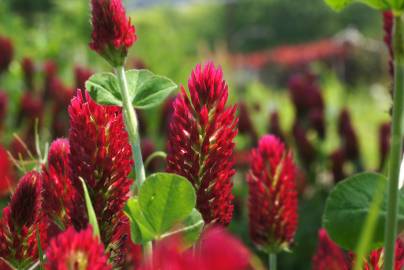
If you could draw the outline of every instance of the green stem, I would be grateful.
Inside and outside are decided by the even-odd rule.
[[[269,258],[268,256],[269,262],[269,270],[276,270],[277,268],[277,257],[275,253],[269,253]]]
[[[398,186],[400,165],[402,144],[402,124],[404,91],[404,54],[402,36],[402,24],[400,16],[395,16],[394,23],[394,62],[395,68],[394,91],[392,126],[391,141],[389,163],[389,176],[388,199],[387,205],[388,209],[385,231],[385,247],[384,270],[393,270],[394,263],[395,243],[397,232],[398,197]]]
[[[145,171],[141,151],[140,142],[140,138],[138,130],[138,120],[134,109],[131,103],[129,96],[128,86],[125,73],[125,68],[122,66],[116,68],[116,73],[117,73],[120,85],[122,99],[123,101],[123,108],[125,120],[126,128],[128,132],[131,143],[133,156],[135,164],[135,169],[137,185],[139,187],[144,182],[145,178]],[[134,186],[132,186],[133,191]]]
[[[147,260],[150,260],[151,265],[153,262],[153,243],[151,240],[143,245],[143,258],[144,262],[147,262]]]
[[[149,157],[147,157],[145,162],[144,163],[145,168],[149,168],[148,167],[153,160],[155,158],[159,157],[163,159],[166,159],[167,158],[167,154],[165,152],[161,151],[155,151],[157,152],[153,152]]]

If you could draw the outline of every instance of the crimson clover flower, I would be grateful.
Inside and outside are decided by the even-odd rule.
[[[354,129],[349,111],[345,107],[340,113],[338,121],[338,132],[341,138],[342,143],[345,154],[348,160],[354,161],[358,161],[360,159],[360,155],[358,139],[356,132]]]
[[[390,146],[391,122],[385,122],[387,123],[382,123],[379,128],[379,170],[382,171],[385,166],[386,163],[388,158],[388,153]]]
[[[384,12],[383,13],[383,20],[384,38],[384,42],[388,50],[389,54],[389,64],[388,62],[389,68],[389,73],[393,79],[394,75],[394,65],[393,61],[394,57],[393,40],[393,34],[394,16],[392,11],[386,11]]]
[[[312,260],[312,270],[347,270],[351,269],[350,264],[351,264],[349,256],[337,245],[330,239],[325,229],[321,228],[318,234],[319,238],[318,239],[318,245],[314,256]]]
[[[288,249],[294,238],[297,227],[297,213],[298,201],[295,181],[296,169],[291,152],[287,151],[283,143],[277,138],[271,135],[266,135],[260,139],[258,147],[251,152],[251,163],[247,178],[249,189],[249,218],[250,236],[254,243],[260,248],[266,251],[273,252],[277,252],[284,249]]]
[[[68,109],[70,118],[70,128],[69,137],[70,149],[69,162],[71,173],[70,177],[74,188],[77,192],[74,194],[71,217],[72,222],[76,229],[83,229],[87,227],[88,222],[80,177],[84,180],[88,188],[100,229],[101,239],[107,248],[112,243],[113,235],[124,216],[123,207],[129,195],[129,189],[132,182],[128,177],[133,164],[131,148],[125,128],[121,108],[114,106],[104,106],[96,104],[86,91],[78,91],[76,95],[72,100]]]
[[[196,270],[216,269],[225,270],[245,270],[249,269],[250,254],[246,247],[238,240],[221,228],[213,227],[205,231],[202,235],[199,243],[196,247],[195,253],[188,250],[184,251],[184,247],[180,237],[173,237],[165,239],[157,243],[152,256],[139,270],[187,270],[191,269]]]
[[[381,248],[371,252],[368,259],[365,263],[363,269],[366,270],[382,270],[384,267],[384,250],[385,249]],[[404,244],[403,242],[400,238],[396,240],[395,250],[394,269],[395,270],[399,270],[403,269],[404,265]]]
[[[221,68],[217,68],[210,62],[203,67],[197,65],[188,82],[189,92],[189,97],[183,88],[173,104],[174,111],[169,129],[169,135],[167,165],[167,171],[181,175],[188,179],[193,184],[197,194],[197,208],[201,212],[206,223],[218,223],[226,226],[231,220],[233,211],[232,201],[233,197],[231,191],[233,185],[231,179],[235,172],[233,168],[233,155],[234,145],[233,140],[237,133],[237,119],[235,115],[236,107],[226,107],[228,96],[228,86],[224,80]]]
[[[13,44],[12,44],[11,40],[5,37],[0,36],[0,74],[6,71],[8,68],[12,60],[14,52]]]
[[[38,254],[37,246],[38,246],[36,238],[37,230],[43,231],[42,223],[40,222],[41,214],[41,198],[42,178],[40,173],[33,171],[23,176],[20,180],[16,190],[11,199],[10,203],[3,211],[3,215],[0,221],[0,256],[18,268],[32,262],[37,258]]]
[[[95,270],[109,270],[113,268],[108,263],[108,259],[105,253],[103,244],[99,242],[99,239],[94,236],[91,227],[78,232],[72,227],[69,227],[66,231],[60,234],[55,238],[51,240],[50,244],[46,252],[46,256],[47,260],[45,266],[45,270],[84,270],[88,269]]]
[[[0,145],[0,194],[0,198],[2,198],[6,195],[9,194],[13,184],[13,177],[12,164],[9,158],[8,154],[6,150],[3,146]]]
[[[74,190],[71,183],[69,161],[70,147],[68,139],[57,139],[51,144],[48,155],[48,166],[43,168],[43,195],[45,199],[43,202],[43,206],[44,212],[49,220],[48,234],[51,238],[62,231],[65,227],[71,223],[69,210]]]
[[[85,82],[90,78],[93,73],[93,71],[89,69],[79,66],[75,66],[74,70],[75,78],[76,89],[84,89],[85,87]]]
[[[106,59],[114,67],[123,65],[128,50],[136,40],[135,28],[132,24],[130,18],[128,18],[121,0],[91,0],[92,26],[93,26],[92,37],[90,44],[90,48]]]
[[[28,57],[24,57],[21,63],[22,70],[23,70],[25,86],[26,86],[27,90],[32,91],[34,88],[34,81],[35,67],[34,63],[32,59]]]
[[[0,89],[0,131],[2,130],[5,119],[7,115],[8,103],[8,98],[7,94],[4,92],[5,91]]]

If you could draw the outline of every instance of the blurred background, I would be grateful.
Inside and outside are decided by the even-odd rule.
[[[310,269],[310,261],[316,247],[324,201],[330,188],[345,176],[364,170],[383,171],[388,145],[391,98],[390,94],[392,69],[389,65],[389,16],[378,13],[360,5],[353,5],[340,13],[333,12],[320,0],[198,0],[126,0],[124,2],[136,28],[138,39],[133,48],[126,64],[128,68],[147,68],[157,74],[167,76],[179,84],[186,85],[188,76],[196,64],[211,60],[222,66],[230,91],[230,104],[238,103],[240,120],[235,159],[238,172],[235,178],[236,213],[230,229],[249,245],[246,197],[247,190],[245,179],[249,150],[256,145],[258,138],[267,133],[273,133],[282,138],[293,151],[299,165],[298,182],[300,200],[298,233],[291,254],[281,254],[280,269]],[[5,204],[19,174],[36,163],[35,132],[39,134],[41,146],[57,137],[67,136],[68,126],[67,105],[76,88],[82,88],[85,81],[92,73],[110,69],[107,63],[88,48],[91,31],[88,0],[1,0],[0,8],[0,170],[7,172],[0,176],[0,197]],[[144,156],[166,147],[166,133],[171,111],[172,97],[162,107],[140,112]],[[149,166],[148,171],[164,170],[164,161],[157,160]]]

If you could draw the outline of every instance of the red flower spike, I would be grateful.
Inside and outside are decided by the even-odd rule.
[[[57,139],[50,146],[48,157],[48,166],[43,168],[43,194],[46,199],[43,203],[43,209],[50,222],[48,230],[48,235],[51,237],[59,233],[64,228],[59,226],[66,226],[70,224],[69,210],[74,190],[73,190],[70,178],[69,177],[69,162],[70,146],[67,139]]]
[[[146,263],[140,270],[204,270],[208,269],[217,270],[249,270],[250,254],[240,241],[232,236],[221,228],[209,228],[202,236],[199,244],[194,252],[189,251],[184,251],[184,247],[180,237],[175,237],[168,238],[158,242],[154,250],[152,260]]]
[[[352,124],[351,117],[348,110],[346,108],[341,111],[338,121],[338,132],[341,138],[341,139],[346,157],[348,160],[355,161],[359,160],[360,156],[359,149],[359,145],[357,135]]]
[[[25,84],[27,90],[32,91],[33,91],[34,87],[34,79],[35,67],[33,62],[31,58],[26,57],[22,60],[21,65],[23,71]]]
[[[142,249],[141,245],[134,244],[131,240],[131,232],[130,223],[126,215],[122,213],[116,230],[115,230],[112,242],[115,243],[117,248],[113,250],[110,255],[110,260],[113,264],[121,267],[121,269],[137,269],[141,265],[142,257]]]
[[[113,234],[117,227],[125,203],[128,197],[129,189],[132,182],[128,177],[133,164],[131,149],[128,139],[128,135],[125,129],[121,108],[113,106],[104,106],[96,104],[86,92],[79,91],[72,100],[68,110],[70,118],[70,134],[69,132],[71,180],[74,187],[78,192],[73,204],[71,217],[73,225],[78,229],[86,228],[88,222],[83,195],[82,184],[79,177],[83,178],[88,188],[100,228],[102,242],[107,246],[111,241]]]
[[[316,109],[324,112],[324,101],[322,96],[321,91],[315,81],[315,76],[309,73],[305,73],[301,74],[297,74],[291,77],[288,83],[289,85],[289,91],[293,102],[298,116],[305,115],[311,110]]]
[[[389,73],[393,79],[394,75],[394,65],[393,60],[394,60],[393,39],[393,34],[394,16],[392,11],[385,11],[387,12],[383,12],[383,21],[384,37],[384,41],[389,53],[389,64],[388,62],[389,68]]]
[[[247,106],[244,102],[240,102],[238,105],[239,116],[238,129],[240,134],[244,134],[250,136],[251,140],[255,145],[258,139],[258,136],[256,132]]]
[[[136,40],[135,28],[131,23],[130,18],[128,18],[121,0],[91,0],[92,14],[92,27],[93,25],[92,39],[89,45],[91,49],[95,51],[107,60],[114,67],[122,65],[124,63],[128,50]]]
[[[382,171],[387,161],[389,148],[390,148],[390,140],[391,128],[391,124],[392,123],[388,122],[387,123],[383,123],[379,128],[379,156],[380,158],[379,171]]]
[[[33,262],[37,257],[37,243],[36,239],[37,225],[42,232],[42,226],[40,221],[41,195],[42,181],[41,176],[38,172],[32,171],[22,177],[12,198],[8,206],[3,211],[3,215],[0,224],[0,256],[16,266],[21,266],[29,262]]]
[[[92,228],[88,228],[79,232],[75,231],[75,228],[70,227],[65,231],[52,240],[46,252],[46,256],[47,260],[45,266],[45,270],[72,270],[74,269],[109,270],[113,268],[108,263],[108,259],[105,253],[104,248],[97,238],[93,236]]]
[[[218,223],[226,226],[231,221],[233,210],[232,202],[233,198],[231,191],[233,185],[231,179],[235,172],[233,168],[233,155],[234,145],[233,140],[237,133],[237,118],[235,117],[236,107],[225,108],[228,96],[228,88],[220,68],[216,69],[211,61],[203,69],[199,64],[193,72],[188,83],[190,98],[186,93],[184,87],[174,103],[174,113],[171,119],[169,134],[167,165],[167,171],[184,176],[192,183],[196,190],[197,196],[197,208],[201,212],[206,223]]]
[[[283,140],[284,140],[284,135],[281,126],[280,121],[280,117],[278,111],[272,111],[269,118],[269,133],[273,134],[274,135]]]
[[[4,90],[0,90],[0,131],[3,127],[3,123],[5,122],[5,118],[7,114],[8,102],[8,97]]]
[[[312,270],[347,270],[351,269],[350,264],[350,260],[347,254],[338,246],[330,239],[325,229],[320,229],[318,234],[319,236],[317,249],[315,254],[312,260]]]
[[[334,183],[336,183],[344,179],[345,177],[344,169],[345,159],[345,154],[343,149],[338,149],[331,153],[330,158],[329,156],[331,163],[331,168],[333,176]]]
[[[306,167],[310,167],[311,165],[314,161],[316,157],[316,150],[313,145],[309,140],[306,132],[299,123],[300,122],[295,122],[294,126],[292,131],[295,142],[296,147],[301,161]]]
[[[371,252],[368,259],[365,263],[363,269],[366,270],[382,270],[384,265],[383,250],[384,249],[379,249]],[[404,244],[403,242],[400,238],[396,240],[395,251],[395,255],[394,270],[399,270],[403,269],[404,265]]]
[[[51,92],[52,85],[51,85],[53,80],[56,76],[58,71],[58,68],[55,62],[51,60],[47,60],[44,64],[43,68],[45,80],[44,85],[44,89],[43,96],[44,100],[48,100],[51,96],[52,93]]]
[[[6,71],[8,68],[12,60],[14,52],[13,45],[10,39],[0,36],[0,74]]]
[[[7,151],[0,144],[0,194],[0,198],[2,198],[6,196],[6,195],[10,193],[13,183],[13,173],[12,169],[13,167],[12,163],[9,158]]]
[[[201,240],[200,252],[201,256],[201,262],[204,266],[204,269],[236,270],[240,270],[247,269],[250,259],[250,254],[246,247],[237,239],[221,228],[216,227],[208,230],[202,235]]]
[[[293,241],[297,226],[297,213],[298,201],[295,181],[296,167],[293,161],[292,153],[286,150],[284,145],[277,137],[270,135],[265,135],[259,142],[258,148],[252,150],[251,155],[251,165],[247,179],[249,187],[249,207],[250,235],[254,243],[259,247],[267,251],[276,252],[288,248]]]
[[[85,89],[85,82],[90,78],[93,73],[94,72],[90,70],[79,66],[76,66],[74,69],[76,88],[77,89]]]

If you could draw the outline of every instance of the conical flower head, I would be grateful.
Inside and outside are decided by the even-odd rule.
[[[216,69],[213,63],[209,63],[202,68],[199,64],[193,72],[188,82],[189,92],[189,97],[186,93],[184,87],[174,103],[174,113],[171,119],[169,134],[167,165],[167,170],[185,177],[192,183],[196,190],[197,196],[197,207],[202,214],[206,223],[214,222],[226,225],[231,221],[233,209],[232,201],[233,197],[231,192],[232,186],[231,178],[234,174],[233,165],[233,155],[234,145],[233,140],[237,133],[237,119],[235,115],[236,107],[227,108],[228,88],[220,68]]]
[[[144,270],[205,270],[209,269],[216,270],[243,270],[252,269],[249,264],[250,260],[250,254],[246,247],[238,240],[224,230],[223,228],[213,227],[205,231],[202,235],[199,243],[196,247],[195,252],[188,250],[184,251],[184,247],[180,237],[175,237],[167,238],[157,243],[152,256],[146,264],[139,269]]]
[[[69,163],[70,146],[68,139],[57,139],[51,144],[48,155],[48,166],[43,168],[43,192],[45,200],[43,202],[43,208],[45,213],[49,219],[50,223],[48,229],[48,233],[51,237],[60,232],[60,226],[66,226],[70,223],[69,210],[74,191],[72,185],[70,178]]]
[[[18,268],[33,260],[37,257],[37,248],[36,233],[41,225],[38,225],[40,217],[41,199],[41,189],[42,182],[40,173],[32,171],[21,178],[8,206],[3,211],[3,215],[0,224],[0,256]]]
[[[386,11],[384,12],[383,13],[383,22],[384,38],[384,42],[388,50],[389,54],[389,63],[388,61],[389,69],[389,73],[393,79],[394,75],[394,66],[393,62],[394,58],[393,39],[393,34],[394,16],[392,11]]]
[[[340,136],[347,159],[354,161],[358,161],[360,158],[360,153],[358,139],[357,135],[352,123],[350,113],[345,107],[340,113],[338,121],[338,132]]]
[[[73,225],[78,229],[86,228],[88,221],[84,203],[82,185],[80,178],[84,180],[88,188],[100,228],[101,238],[105,246],[110,242],[128,196],[130,186],[132,182],[128,177],[133,165],[131,147],[128,140],[128,135],[125,129],[121,108],[113,106],[104,106],[96,104],[86,92],[80,90],[72,100],[68,110],[70,117],[70,131],[69,135],[71,179],[73,185],[77,192],[77,196],[74,200],[72,219]]]
[[[93,234],[91,227],[78,232],[72,227],[70,227],[65,231],[52,240],[46,252],[46,256],[47,260],[45,266],[45,270],[85,270],[89,269],[94,270],[109,270],[113,268],[107,263],[108,259],[105,254],[104,247]]]
[[[8,68],[12,60],[14,52],[13,44],[12,44],[11,40],[5,37],[0,36],[0,74],[6,71]]]
[[[351,264],[350,259],[347,254],[345,254],[343,250],[332,241],[329,237],[325,229],[321,228],[319,232],[318,244],[316,252],[312,260],[312,270],[347,270],[351,269],[350,264]]]
[[[380,248],[382,249],[373,250],[369,256],[368,260],[365,261],[363,269],[366,270],[380,270],[384,269],[384,249]],[[404,265],[404,244],[402,240],[397,238],[396,242],[395,249],[394,270],[399,270],[403,269]]]
[[[2,198],[9,194],[12,188],[13,183],[13,179],[12,164],[9,158],[7,151],[0,144],[0,194],[0,198]]]
[[[296,169],[293,159],[292,154],[286,150],[284,144],[277,138],[271,135],[266,135],[260,139],[258,148],[252,150],[250,170],[247,179],[249,187],[249,217],[250,235],[253,241],[258,247],[268,251],[275,252],[288,248],[293,241],[297,226],[297,207],[298,205],[295,178]]]
[[[34,78],[35,68],[34,63],[31,58],[27,57],[26,57],[22,60],[21,64],[22,70],[23,70],[25,86],[28,89],[26,90],[32,91],[34,88]]]
[[[92,27],[93,25],[92,39],[90,43],[90,48],[105,58],[109,63],[115,67],[123,64],[125,60],[128,50],[136,40],[135,28],[131,23],[130,18],[127,17],[121,0],[91,0],[92,14]]]

